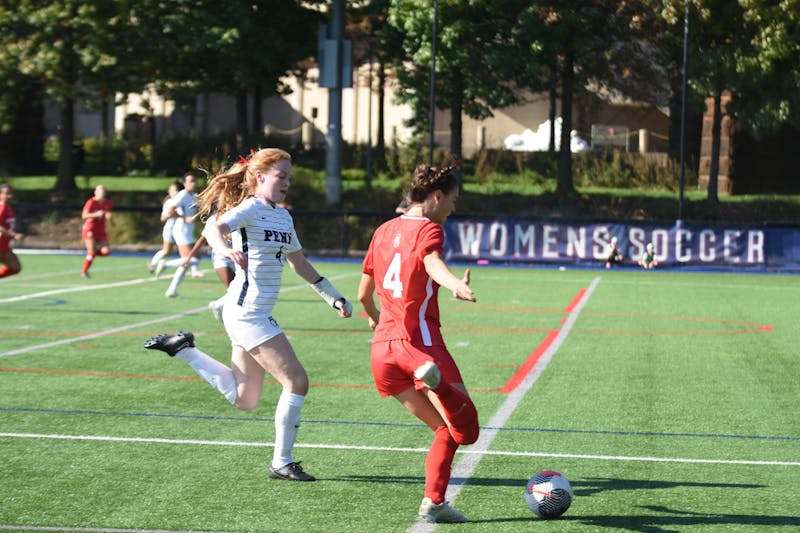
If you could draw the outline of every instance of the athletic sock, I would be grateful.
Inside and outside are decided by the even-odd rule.
[[[165,255],[163,249],[157,251],[150,260],[149,264],[150,264],[151,267],[155,267],[159,260],[161,260],[164,256]]]
[[[177,293],[178,286],[180,285],[184,278],[186,271],[184,267],[179,266],[176,270],[174,274],[171,282],[167,290],[167,294],[173,294]]]
[[[180,267],[184,263],[185,259],[181,257],[169,260],[165,262],[165,266],[173,268]],[[198,263],[197,258],[193,257],[189,261],[189,265],[197,265]]]
[[[453,385],[444,383],[432,391],[439,397],[445,412],[445,415],[450,427],[450,431],[455,441],[461,445],[472,444],[477,440],[479,432],[479,422],[476,408],[470,397]]]
[[[234,406],[237,398],[237,386],[233,371],[228,367],[198,349],[194,347],[188,347],[179,351],[175,356],[187,363],[206,381],[226,398]]]
[[[459,444],[454,440],[447,426],[440,426],[434,432],[434,439],[425,460],[425,497],[429,498],[436,504],[441,504],[445,498],[445,493],[450,479],[452,462]]]
[[[94,255],[90,254],[86,254],[83,266],[82,271],[81,273],[84,275],[88,273],[90,267],[91,267],[94,257]]]
[[[294,462],[292,452],[296,439],[301,418],[301,412],[302,406],[305,400],[305,396],[288,392],[284,390],[281,395],[277,404],[275,414],[275,442],[274,453],[272,463],[272,468],[280,468],[290,463]]]

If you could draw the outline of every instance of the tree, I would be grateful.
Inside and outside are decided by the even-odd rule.
[[[163,29],[165,47],[158,52],[162,62],[156,73],[157,86],[162,93],[174,96],[204,92],[218,92],[234,96],[236,100],[236,123],[237,149],[242,153],[251,131],[261,125],[260,100],[272,94],[285,93],[287,88],[280,84],[280,78],[299,67],[301,61],[312,56],[317,50],[316,30],[321,19],[319,12],[303,7],[310,2],[292,1],[277,2],[262,0],[243,2],[236,0],[179,0],[182,9],[153,0],[154,4],[146,16]],[[247,99],[249,93],[254,94],[253,120],[248,120]]]
[[[66,195],[75,191],[73,151],[75,102],[93,100],[97,95],[112,90],[131,91],[140,89],[143,81],[136,75],[142,71],[134,60],[141,49],[147,49],[149,29],[139,26],[131,8],[136,2],[125,0],[65,0],[58,2],[43,0],[29,0],[15,1],[1,0],[0,5],[0,51],[0,67],[7,90],[11,79],[11,94],[17,96],[28,87],[41,87],[43,96],[57,103],[59,110],[59,140],[60,154],[55,191]],[[16,70],[16,74],[7,79],[6,74]],[[8,123],[7,113],[2,122]]]
[[[652,21],[651,8],[646,1],[583,0],[566,3],[555,0],[544,0],[529,3],[517,17],[520,28],[518,34],[527,36],[529,45],[520,49],[529,49],[528,61],[538,72],[526,69],[520,83],[535,91],[547,89],[554,99],[556,78],[560,83],[561,109],[562,118],[558,172],[557,192],[563,196],[574,192],[570,135],[573,128],[572,111],[575,94],[587,87],[626,96],[639,101],[662,104],[665,97],[658,80],[665,77],[654,60],[651,42],[659,29],[647,24]]]
[[[478,120],[492,116],[492,109],[502,108],[519,101],[512,74],[519,65],[518,44],[514,41],[510,32],[514,15],[526,1],[485,0],[480,2],[470,2],[463,0],[440,0],[439,22],[436,64],[436,108],[450,110],[450,152],[460,158],[462,154],[462,114]],[[430,88],[430,69],[432,61],[432,6],[430,0],[395,0],[389,9],[389,22],[403,34],[403,56],[396,58],[395,67],[399,85],[398,99],[408,105],[415,111],[410,123],[420,133],[430,128],[428,116]]]

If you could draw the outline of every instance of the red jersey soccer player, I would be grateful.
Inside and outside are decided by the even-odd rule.
[[[464,522],[468,519],[444,500],[450,477],[452,461],[458,446],[474,443],[478,439],[479,427],[477,411],[464,386],[460,373],[441,336],[437,295],[439,286],[444,286],[459,299],[475,302],[473,291],[469,287],[469,268],[462,279],[453,274],[443,260],[444,231],[441,226],[454,209],[459,190],[454,165],[441,168],[418,165],[408,197],[410,205],[406,213],[385,223],[375,231],[364,261],[358,295],[374,331],[371,352],[371,366],[377,389],[382,397],[394,396],[413,414],[429,426],[435,435],[425,462],[425,490],[418,516],[429,522]],[[374,294],[379,298],[381,311],[375,306]]]
[[[96,255],[105,256],[109,255],[111,251],[106,230],[106,221],[111,219],[112,202],[106,198],[106,188],[102,185],[97,185],[94,191],[94,196],[88,200],[83,207],[82,216],[84,223],[82,230],[82,238],[85,244],[87,252],[80,277],[89,278],[88,272]]]
[[[0,278],[6,277],[19,273],[21,269],[20,262],[10,246],[12,240],[17,240],[22,239],[24,235],[14,231],[15,215],[10,205],[10,202],[13,196],[13,191],[11,186],[7,184],[0,184],[0,265]]]

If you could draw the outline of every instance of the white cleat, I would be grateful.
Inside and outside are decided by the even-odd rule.
[[[440,370],[436,364],[431,361],[427,361],[414,371],[414,377],[427,385],[431,389],[435,389],[439,385],[441,378]]]
[[[165,296],[170,298],[174,298],[178,296],[177,291],[172,290],[168,289],[165,293]]]
[[[419,516],[423,521],[431,523],[459,523],[468,522],[468,518],[464,515],[451,507],[447,501],[437,505],[434,504],[431,499],[427,497],[423,499],[419,509]]]

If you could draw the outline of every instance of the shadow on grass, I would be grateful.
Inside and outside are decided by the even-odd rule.
[[[566,515],[554,520],[600,528],[650,532],[677,531],[694,526],[735,525],[770,527],[800,527],[800,516],[706,513],[673,509],[662,506],[649,505],[638,507],[659,515],[645,514],[579,516]],[[662,489],[687,488],[757,489],[765,486],[754,484],[712,483],[688,481],[673,481],[606,478],[585,478],[571,482],[576,497],[588,497],[607,491],[640,491]],[[526,481],[514,478],[472,478],[468,479],[453,477],[450,485],[467,485],[487,487],[518,487],[522,490]],[[424,484],[424,478],[415,476],[343,476],[338,480],[377,483]],[[530,522],[536,518],[516,517],[483,519],[471,517],[470,523],[503,523]]]

